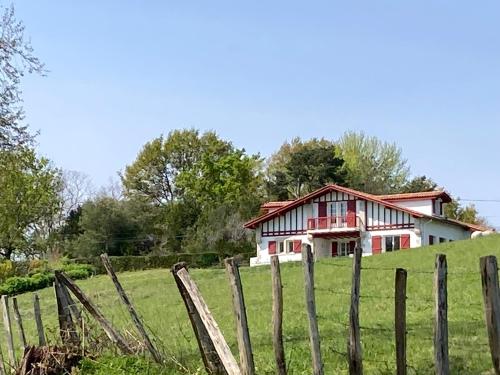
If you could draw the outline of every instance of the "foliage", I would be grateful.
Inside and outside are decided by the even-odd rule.
[[[437,189],[437,184],[433,180],[429,178],[424,175],[420,176],[417,176],[407,182],[403,187],[400,192],[403,193],[409,193],[418,192],[433,191]]]
[[[406,161],[402,156],[402,151],[393,143],[384,142],[375,137],[368,136],[363,133],[359,133],[348,131],[339,140],[337,146],[337,155],[343,159],[345,164],[346,180],[348,187],[365,192],[375,194],[386,194],[400,192],[406,184],[409,174],[409,168]]]
[[[0,209],[0,255],[9,260],[14,253],[28,256],[45,252],[47,245],[46,241],[53,230],[53,218],[60,204],[58,192],[61,181],[59,171],[51,166],[48,159],[41,157],[37,157],[33,150],[25,148],[0,152]]]
[[[15,275],[15,269],[13,265],[13,262],[9,260],[4,260],[6,261],[0,262],[0,281],[2,282],[6,279]]]
[[[0,26],[1,30],[0,37],[0,150],[12,149],[32,143],[33,137],[29,132],[26,125],[19,124],[24,118],[20,86],[21,78],[27,73],[37,73],[41,74],[45,73],[44,66],[37,57],[34,56],[33,49],[29,40],[25,36],[25,27],[22,22],[15,18],[14,8],[13,5],[7,8],[3,8],[3,15]]]
[[[487,222],[484,218],[480,217],[478,212],[474,204],[470,204],[465,206],[462,205],[459,198],[455,199],[452,199],[452,202],[448,203],[444,206],[444,213],[447,218],[455,219],[464,222],[472,224],[485,225],[487,226]]]
[[[138,375],[147,374],[163,375],[172,374],[171,370],[165,369],[152,363],[146,359],[128,356],[105,356],[95,360],[91,360],[86,358],[81,361],[77,374],[94,375],[130,375],[134,374]]]
[[[450,326],[450,374],[488,374],[491,368],[491,357],[487,349],[488,337],[485,329],[480,275],[478,265],[480,256],[491,255],[500,256],[500,236],[494,235],[474,240],[458,241],[363,258],[361,282],[360,323],[362,330],[364,369],[367,374],[395,374],[394,339],[394,268],[401,267],[408,270],[407,292],[408,364],[414,374],[434,374],[432,337],[433,333],[434,303],[432,299],[434,265],[436,253],[446,253],[448,265],[448,299]],[[194,374],[203,366],[189,318],[170,271],[157,269],[137,272],[127,272],[117,275],[149,330],[154,336],[159,349],[185,367],[185,372],[169,361],[162,370],[151,364],[149,374]],[[348,334],[346,327],[349,315],[352,258],[338,258],[317,261],[314,268],[317,314],[322,343],[322,354],[326,374],[348,374],[347,360],[344,355]],[[258,374],[274,374],[275,370],[271,331],[272,301],[269,266],[251,268],[245,267],[240,268],[254,357]],[[283,332],[287,363],[294,374],[312,374],[307,316],[304,304],[303,270],[300,261],[281,264],[284,300]],[[189,269],[230,347],[238,351],[230,289],[224,269]],[[103,275],[77,282],[83,291],[98,304],[104,315],[122,332],[131,329],[132,323],[122,304],[109,301],[119,301],[108,275]],[[38,292],[42,303],[44,324],[47,331],[57,328],[57,314],[52,287]],[[121,359],[113,352],[108,356],[96,359],[97,374],[112,374],[115,367],[126,373]],[[34,319],[24,319],[28,341],[33,342],[37,337]],[[21,312],[32,309],[32,294],[17,296]]]
[[[323,138],[321,139],[314,138],[307,141],[303,141],[299,138],[295,138],[290,142],[285,142],[276,153],[271,156],[268,162],[266,186],[267,194],[270,200],[279,200],[294,199],[313,191],[329,183],[336,183],[342,185],[345,181],[345,174],[342,168],[343,164],[342,158],[336,156],[336,147],[334,143]]]
[[[54,278],[53,270],[44,266],[48,265],[45,263],[40,263],[40,268],[34,268],[27,274],[23,276],[11,276],[2,281],[0,285],[0,295],[14,295],[31,291],[35,291],[52,285]],[[67,264],[57,268],[63,271],[70,277],[75,280],[88,278],[95,273],[95,268],[88,264]]]
[[[155,227],[160,221],[161,213],[158,208],[140,200],[117,200],[110,197],[99,197],[85,203],[82,207],[81,216],[78,221],[78,225],[72,222],[71,226],[78,229],[82,234],[69,244],[67,251],[70,256],[95,256],[105,252],[111,255],[139,255],[151,251],[157,239],[155,235],[159,230]],[[63,233],[70,227],[64,226]]]

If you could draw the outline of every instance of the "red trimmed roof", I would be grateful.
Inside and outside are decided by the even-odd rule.
[[[396,201],[411,200],[430,199],[434,199],[441,198],[445,204],[451,202],[451,198],[449,194],[442,190],[436,190],[434,191],[423,192],[407,193],[392,194],[382,195],[377,195],[377,197],[385,201]]]
[[[293,201],[271,201],[269,202],[263,203],[261,206],[261,208],[278,208],[288,204],[289,203]]]
[[[330,184],[302,197],[288,203],[275,210],[271,211],[251,220],[244,224],[244,228],[256,228],[256,226],[262,222],[280,215],[294,208],[306,203],[310,200],[322,195],[331,191],[337,191],[352,195],[356,197],[360,198],[381,204],[387,207],[408,213],[415,217],[421,218],[428,215],[403,207],[399,206],[388,201],[385,201],[374,195],[343,187],[339,185]]]

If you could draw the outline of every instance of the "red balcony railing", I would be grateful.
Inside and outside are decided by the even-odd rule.
[[[325,217],[309,218],[307,224],[308,230],[323,229],[349,228],[355,228],[359,227],[359,218],[354,214],[348,214],[345,216],[331,216]]]

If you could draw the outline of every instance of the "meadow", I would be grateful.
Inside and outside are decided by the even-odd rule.
[[[448,263],[448,284],[450,365],[452,374],[491,374],[491,362],[483,314],[479,258],[485,255],[500,255],[500,234],[484,238],[456,242],[362,258],[360,316],[364,366],[366,374],[395,374],[394,315],[394,268],[400,267],[408,269],[407,305],[408,343],[408,374],[433,374],[433,296],[432,285],[435,253],[446,253]],[[189,374],[204,373],[195,338],[184,306],[169,270],[149,270],[145,271],[120,273],[119,278],[148,327],[154,334],[157,344],[168,357],[168,365],[162,369],[147,361],[110,354],[85,363],[81,373],[92,374]],[[316,299],[325,374],[348,374],[346,358],[347,330],[351,282],[351,258],[320,260],[315,265]],[[275,374],[275,369],[271,335],[271,279],[269,266],[253,268],[241,267],[241,272],[257,374]],[[284,338],[286,355],[290,374],[311,374],[311,364],[304,296],[302,263],[282,264],[281,270],[284,287]],[[198,284],[204,297],[235,355],[238,354],[228,281],[223,269],[191,269],[190,273]],[[77,282],[116,326],[123,330],[134,331],[128,315],[119,300],[113,285],[107,276],[103,275]],[[44,322],[49,340],[56,341],[57,319],[53,288],[39,291]],[[32,309],[32,293],[17,296],[29,341],[36,343],[36,334]],[[1,350],[6,353],[5,342]]]

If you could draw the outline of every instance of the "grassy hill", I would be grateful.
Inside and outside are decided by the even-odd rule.
[[[479,258],[490,254],[500,256],[500,234],[480,239],[441,244],[429,247],[363,258],[362,263],[360,319],[365,372],[369,374],[393,374],[395,369],[393,322],[394,318],[394,267],[408,268],[408,355],[409,373],[422,374],[433,373],[433,354],[432,331],[433,323],[432,274],[436,252],[446,253],[448,261],[449,333],[451,372],[455,374],[474,374],[489,373],[491,367],[483,318]],[[147,324],[161,342],[161,347],[190,373],[196,373],[202,366],[194,337],[185,309],[168,269],[119,274],[121,281]],[[330,259],[316,263],[315,274],[317,291],[316,295],[323,357],[326,373],[347,374],[346,350],[348,317],[351,281],[350,259]],[[258,374],[274,374],[274,360],[271,339],[271,292],[269,267],[241,269],[254,354]],[[286,354],[292,374],[311,374],[306,312],[304,304],[303,273],[300,263],[282,265],[282,275],[284,286],[284,329]],[[237,352],[229,289],[224,270],[218,269],[190,270],[235,354]],[[127,313],[121,306],[112,284],[106,276],[99,276],[79,283],[116,326],[132,330]],[[142,373],[146,365],[118,359],[108,359],[89,367],[88,373]],[[55,338],[56,311],[52,288],[40,291],[44,324],[51,329],[49,337]],[[35,342],[35,330],[32,312],[31,293],[18,297],[30,341]],[[179,367],[163,370],[151,366],[148,370],[150,374],[183,373]]]

